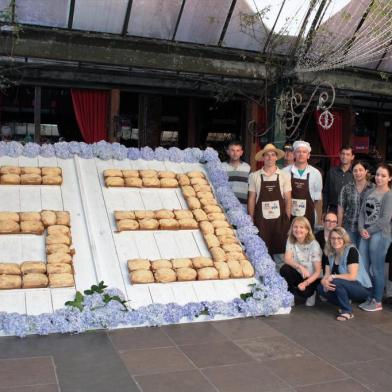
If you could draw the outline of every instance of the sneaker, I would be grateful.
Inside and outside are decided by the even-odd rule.
[[[310,307],[315,306],[316,298],[316,291],[314,294],[306,299],[305,305]]]
[[[367,300],[357,306],[361,309],[364,310],[364,307],[368,306],[371,302],[371,299],[367,299]]]
[[[366,305],[365,305],[361,308],[362,310],[371,312],[380,311],[382,310],[382,303],[377,303],[374,298]]]

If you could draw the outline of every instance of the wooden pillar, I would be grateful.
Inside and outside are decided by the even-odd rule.
[[[41,86],[35,86],[34,105],[34,126],[35,124],[34,141],[36,143],[40,143],[41,118],[41,95],[42,89],[41,91]]]
[[[187,128],[187,147],[194,147],[199,145],[200,138],[200,134],[199,107],[197,98],[189,97],[188,104]]]
[[[118,133],[117,135],[119,122],[120,98],[120,90],[118,89],[112,89],[110,92],[110,101],[109,124],[109,130],[108,139],[111,143],[112,142],[118,141]]]
[[[256,131],[266,124],[260,124],[260,110],[265,110],[254,102],[248,101],[245,105],[245,121],[243,127],[243,131],[244,137],[243,141],[244,145],[244,158],[250,165],[252,171],[257,170],[257,164],[254,159],[256,153],[259,145],[259,142],[252,132],[250,130]]]
[[[343,109],[342,110],[342,125],[343,129],[342,136],[342,145],[346,144],[351,145],[353,140],[355,125],[355,111],[351,108],[353,107],[348,107]]]
[[[161,128],[162,106],[162,97],[160,96],[149,94],[139,94],[139,116],[138,120],[139,126],[139,147],[148,146],[154,148],[160,145]]]

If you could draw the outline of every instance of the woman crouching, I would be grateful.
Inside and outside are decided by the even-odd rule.
[[[293,219],[288,235],[284,260],[285,263],[280,270],[281,276],[287,281],[289,291],[298,296],[306,299],[306,306],[314,306],[315,302],[316,290],[320,278],[322,253],[320,246],[314,236],[308,219],[304,217],[297,217]]]
[[[360,255],[357,249],[351,242],[348,234],[345,229],[338,227],[331,230],[328,241],[325,248],[325,252],[328,258],[325,273],[318,288],[319,295],[325,297],[330,302],[339,306],[339,313],[336,318],[337,321],[346,321],[354,317],[352,311],[351,300],[360,302],[365,300],[370,296],[372,286],[370,278],[366,271]]]

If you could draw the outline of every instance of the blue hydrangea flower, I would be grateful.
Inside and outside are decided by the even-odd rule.
[[[40,154],[41,148],[39,144],[29,142],[27,143],[26,143],[23,149],[23,155],[30,158],[34,158],[38,156]]]

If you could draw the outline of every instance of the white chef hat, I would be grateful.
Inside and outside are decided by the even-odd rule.
[[[303,147],[307,149],[310,154],[311,151],[311,147],[309,143],[305,141],[300,140],[293,142],[293,147],[294,151],[298,148]]]

